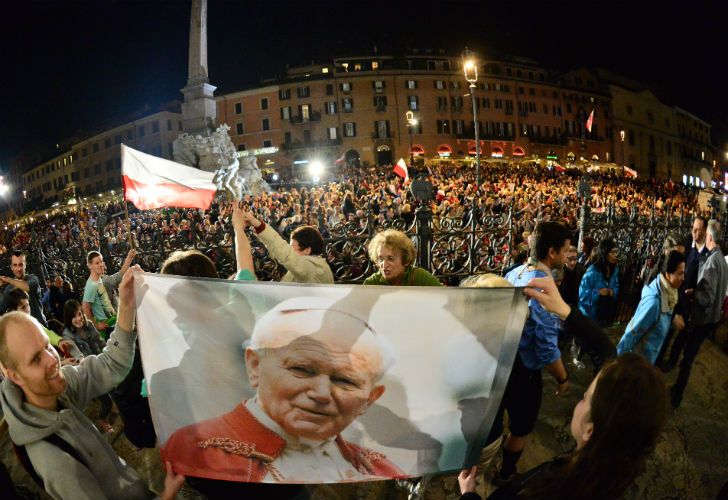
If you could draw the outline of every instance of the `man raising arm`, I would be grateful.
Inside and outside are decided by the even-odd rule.
[[[0,361],[6,369],[7,377],[0,386],[0,400],[13,444],[23,448],[49,496],[59,499],[93,499],[114,498],[145,499],[153,496],[138,473],[122,460],[84,414],[83,409],[91,399],[108,392],[121,382],[129,371],[133,360],[135,335],[133,331],[135,314],[133,271],[128,271],[121,283],[118,322],[102,354],[87,356],[81,366],[61,366],[59,358],[37,320],[21,312],[11,312],[0,318]],[[174,498],[184,479],[171,472],[168,466],[168,476],[162,498]]]

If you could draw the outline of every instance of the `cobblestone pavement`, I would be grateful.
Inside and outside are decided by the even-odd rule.
[[[682,406],[671,417],[666,431],[660,439],[645,471],[623,497],[630,500],[645,499],[665,500],[678,499],[712,499],[728,479],[728,375],[728,327],[723,327],[718,335],[718,343],[706,341],[695,363]],[[591,380],[591,371],[587,361],[587,368],[579,371],[570,365],[571,386],[567,396],[554,397],[555,384],[548,375],[544,377],[544,399],[538,425],[519,464],[522,471],[573,448],[573,441],[568,430],[572,410]],[[318,500],[343,500],[406,499],[407,495],[390,481],[340,485],[323,485],[310,488],[312,498]],[[133,465],[150,483],[155,490],[160,491],[163,483],[163,474],[157,450],[136,450],[119,432],[122,426],[118,417],[111,422],[116,432],[108,437],[122,457]],[[22,484],[32,498],[49,498],[35,486],[16,461],[6,432],[0,432],[0,457],[9,469],[17,484]],[[456,474],[447,474],[433,477],[423,497],[429,500],[449,500],[459,498]],[[489,493],[493,488],[485,478],[492,477],[496,465],[491,464],[480,471],[478,488],[481,495]],[[203,498],[185,486],[178,498],[191,500]],[[621,331],[618,327],[609,331],[616,344]],[[668,385],[675,381],[676,370],[666,376]],[[89,411],[92,416],[95,410],[92,406]]]

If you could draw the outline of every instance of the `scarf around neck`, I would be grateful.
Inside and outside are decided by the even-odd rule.
[[[672,312],[678,300],[678,290],[672,286],[668,280],[665,277],[663,273],[659,273],[660,283],[660,288],[662,292],[662,303],[661,312]]]

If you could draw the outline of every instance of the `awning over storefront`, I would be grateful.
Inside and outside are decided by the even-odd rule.
[[[440,145],[437,149],[437,152],[438,156],[443,157],[450,157],[452,154],[452,150],[450,146],[446,144],[442,144],[444,145]]]

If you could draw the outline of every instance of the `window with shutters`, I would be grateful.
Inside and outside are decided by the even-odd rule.
[[[336,114],[337,112],[337,101],[327,101],[324,108],[325,110],[325,114]]]
[[[355,137],[356,135],[356,123],[352,122],[345,122],[343,125],[343,130],[344,134],[342,134],[346,137]]]
[[[390,138],[389,120],[379,120],[375,121],[375,125],[376,137],[381,139],[382,138]]]
[[[456,97],[451,97],[451,103],[452,111],[457,112],[458,112],[462,111],[463,105],[463,100],[462,96],[454,96]]]
[[[464,121],[462,120],[453,120],[453,129],[454,133],[460,135],[464,133]]]

